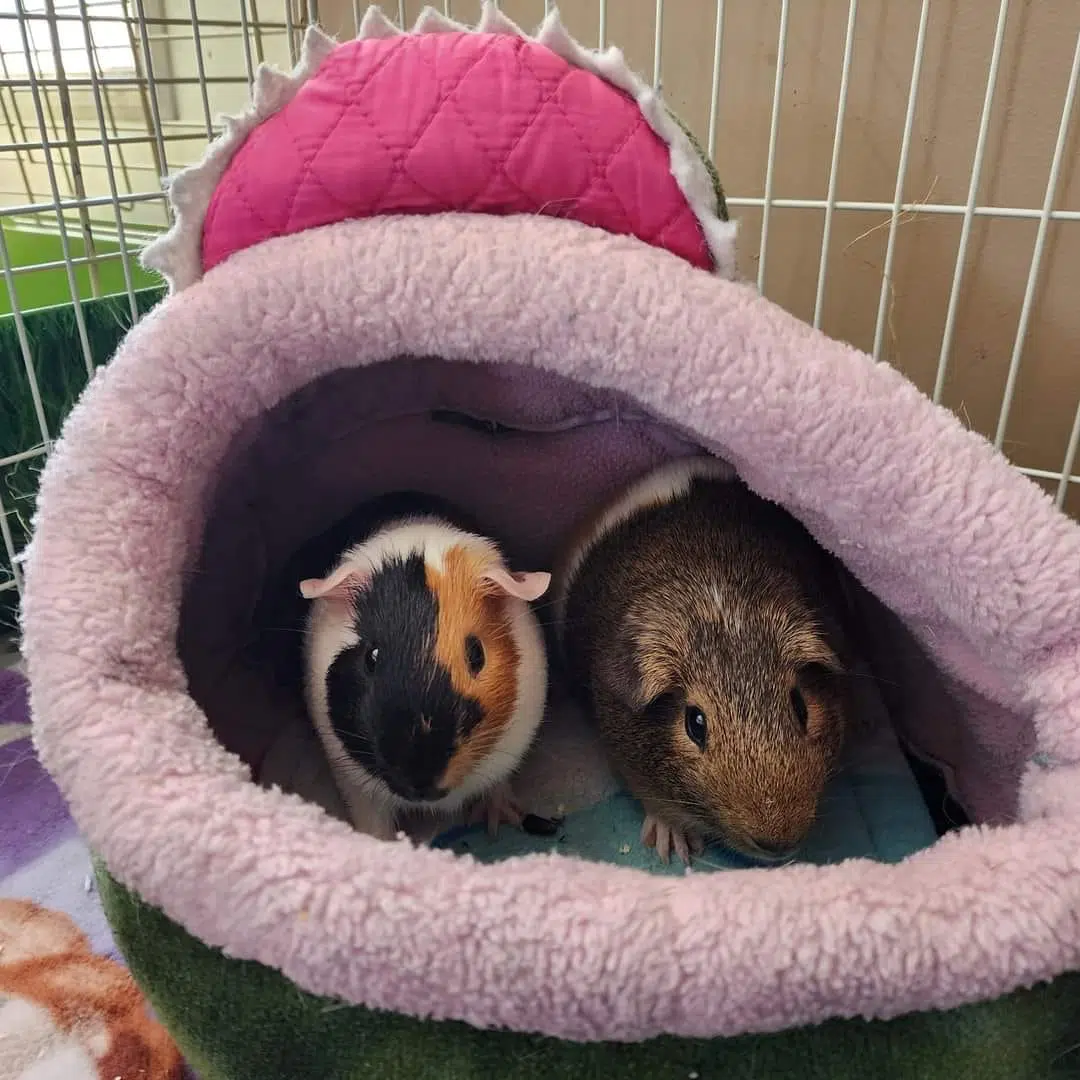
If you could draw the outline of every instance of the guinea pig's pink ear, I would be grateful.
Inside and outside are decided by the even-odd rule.
[[[366,585],[370,578],[368,573],[351,564],[345,564],[326,577],[301,580],[299,588],[301,595],[308,600],[323,598],[335,600],[344,600],[349,598]]]
[[[544,572],[512,573],[500,567],[487,569],[481,576],[481,580],[491,582],[507,595],[526,601],[535,601],[545,594],[551,582],[551,574]]]

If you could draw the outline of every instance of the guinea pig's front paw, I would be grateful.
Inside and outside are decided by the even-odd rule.
[[[505,824],[520,827],[524,816],[520,805],[514,796],[511,786],[507,783],[502,783],[493,789],[479,802],[474,806],[469,816],[469,824],[485,823],[490,836],[496,836],[500,825]]]
[[[646,846],[654,848],[664,864],[668,863],[673,849],[685,865],[690,866],[692,855],[699,855],[704,851],[704,846],[700,838],[676,827],[669,825],[652,813],[646,815],[641,834],[641,840]]]

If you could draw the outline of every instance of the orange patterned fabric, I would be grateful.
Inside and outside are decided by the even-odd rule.
[[[116,962],[93,953],[86,937],[67,916],[24,900],[0,899],[0,1077],[16,1080],[34,1070],[32,1075],[67,1080],[180,1080],[184,1070],[180,1054],[164,1029],[149,1014],[146,1002],[129,973]]]

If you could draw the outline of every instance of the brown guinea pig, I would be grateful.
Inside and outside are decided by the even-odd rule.
[[[685,862],[714,839],[762,861],[790,858],[814,821],[819,797],[836,763],[850,712],[837,566],[794,518],[777,506],[754,495],[724,463],[712,458],[694,458],[667,465],[640,480],[602,511],[567,554],[557,575],[556,610],[560,640],[570,679],[587,700],[612,763],[647,814],[641,838],[667,861],[673,848]]]
[[[509,788],[509,778],[530,746],[543,714],[548,672],[542,636],[529,604],[548,589],[549,573],[513,573],[492,541],[455,522],[456,514],[439,501],[403,492],[373,503],[353,523],[353,542],[321,575],[300,582],[301,594],[311,602],[304,643],[308,707],[354,827],[380,839],[393,839],[405,814],[451,815],[471,803],[484,814],[492,831],[503,821],[520,824],[522,816]]]

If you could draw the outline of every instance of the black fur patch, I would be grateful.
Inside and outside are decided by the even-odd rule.
[[[439,600],[427,586],[424,558],[417,555],[388,563],[375,574],[368,588],[354,602],[354,624],[360,642],[339,654],[326,674],[330,720],[347,751],[362,767],[383,779],[396,794],[414,801],[438,798],[445,793],[436,788],[453,754],[461,734],[474,728],[483,715],[478,701],[461,697],[452,687],[449,672],[434,660]],[[367,660],[370,648],[378,648],[378,660],[371,672]]]
[[[252,666],[270,672],[280,688],[294,695],[301,703],[304,675],[303,642],[309,602],[301,597],[298,586],[303,579],[324,577],[348,548],[367,539],[390,521],[411,516],[437,517],[466,531],[483,534],[481,527],[456,508],[439,498],[425,493],[406,491],[386,494],[363,503],[322,532],[310,538],[289,556],[283,566],[268,576],[252,620],[252,639],[249,645]]]

